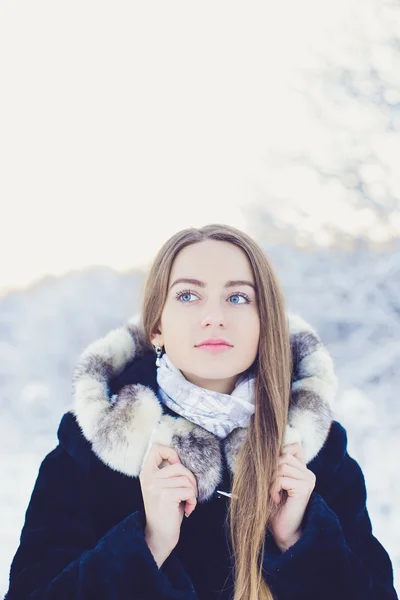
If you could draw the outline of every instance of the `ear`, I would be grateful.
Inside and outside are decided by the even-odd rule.
[[[158,345],[162,347],[164,345],[162,333],[161,333],[159,329],[158,332],[152,335],[151,342],[153,345],[154,346]]]

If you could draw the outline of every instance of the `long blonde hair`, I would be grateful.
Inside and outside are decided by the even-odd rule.
[[[233,227],[219,224],[210,224],[199,229],[189,228],[178,232],[165,242],[158,252],[147,275],[143,294],[141,316],[144,330],[150,341],[158,329],[167,295],[170,273],[175,257],[186,246],[209,239],[229,242],[241,248],[246,254],[251,264],[255,278],[260,325],[259,347],[255,363],[255,412],[250,421],[247,437],[237,458],[232,484],[232,494],[227,514],[233,554],[234,586],[234,600],[275,600],[265,580],[262,569],[266,533],[269,521],[277,510],[270,493],[271,485],[284,438],[289,407],[292,366],[292,358],[284,298],[281,288],[268,259],[257,243],[246,234]]]

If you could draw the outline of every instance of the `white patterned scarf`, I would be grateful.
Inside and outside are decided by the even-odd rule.
[[[254,383],[255,377],[253,372],[248,371],[240,375],[231,394],[226,394],[205,389],[194,384],[187,380],[179,369],[171,361],[165,352],[160,359],[160,365],[157,369],[157,380],[159,388],[159,399],[175,412],[206,429],[220,438],[224,438],[234,429],[238,427],[248,427],[251,415],[255,412],[254,397]]]

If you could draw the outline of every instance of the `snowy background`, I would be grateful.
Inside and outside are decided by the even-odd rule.
[[[398,576],[400,572],[400,489],[398,473],[398,458],[400,451],[399,371],[400,351],[400,242],[389,251],[380,254],[361,247],[353,252],[325,251],[305,251],[289,245],[265,247],[276,269],[286,293],[288,308],[297,311],[317,329],[332,354],[340,382],[335,416],[348,430],[349,454],[361,463],[366,480],[369,510],[375,534],[389,552]],[[6,584],[7,568],[16,547],[26,508],[41,459],[56,443],[56,431],[62,414],[71,407],[71,372],[79,354],[87,344],[106,333],[136,311],[142,280],[138,274],[120,275],[107,268],[75,272],[61,279],[49,278],[27,292],[10,294],[0,302],[0,347],[2,419],[1,453],[2,481],[0,488],[2,586]]]
[[[41,460],[56,445],[56,431],[63,413],[71,408],[71,373],[83,348],[138,311],[145,268],[162,242],[178,229],[220,221],[242,228],[257,239],[271,259],[286,294],[288,309],[298,312],[317,329],[333,357],[340,384],[336,402],[336,418],[347,428],[350,454],[359,461],[365,476],[373,531],[392,559],[397,587],[400,578],[400,480],[397,467],[400,448],[400,178],[400,3],[344,0],[328,4],[311,0],[261,3],[205,2],[197,7],[184,2],[151,3],[72,1],[66,6],[43,0],[33,4],[6,0],[0,6],[0,75],[4,86],[0,100],[0,202],[3,210],[0,226],[0,598],[6,590],[9,570]]]

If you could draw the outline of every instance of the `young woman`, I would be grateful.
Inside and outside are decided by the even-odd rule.
[[[72,409],[63,416],[58,431],[59,445],[43,459],[29,505],[19,547],[12,562],[7,600],[229,600],[394,600],[392,561],[373,533],[366,505],[366,488],[360,465],[346,451],[346,430],[332,417],[337,383],[330,355],[315,330],[299,316],[286,312],[282,292],[267,256],[249,236],[229,226],[213,225],[178,232],[161,247],[148,274],[140,316],[91,344],[81,356],[74,372]]]

